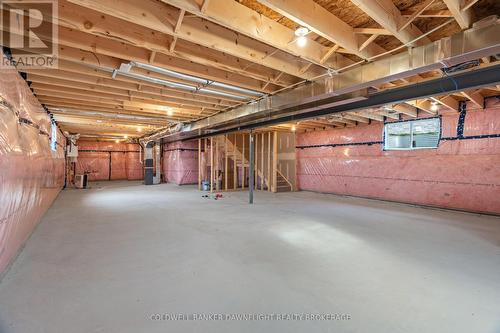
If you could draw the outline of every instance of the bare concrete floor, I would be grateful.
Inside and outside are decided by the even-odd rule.
[[[500,332],[500,218],[420,208],[405,205],[303,192],[274,194],[257,192],[255,205],[248,206],[246,192],[229,193],[220,201],[206,199],[192,186],[159,185],[146,187],[136,182],[95,183],[93,190],[63,190],[0,285],[0,332],[72,332],[416,332],[468,332]],[[350,320],[280,320],[227,321],[185,320],[151,320],[154,314],[194,314],[346,314]]]

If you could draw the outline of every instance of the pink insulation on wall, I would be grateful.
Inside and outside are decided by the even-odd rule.
[[[428,149],[397,151],[383,151],[381,142],[383,138],[383,124],[379,123],[351,128],[329,130],[297,134],[297,146],[356,143],[366,143],[359,145],[350,145],[297,148],[297,172],[299,189],[374,198],[472,211],[495,213],[500,214],[500,137],[475,138],[470,136],[500,134],[500,101],[495,98],[487,99],[487,108],[483,111],[470,111],[466,113],[464,128],[464,140],[456,140],[457,133],[458,113],[442,115],[442,137],[449,140],[441,140],[437,149]]]
[[[109,180],[138,180],[143,179],[143,169],[141,161],[140,144],[126,143],[119,143],[103,141],[89,140],[78,140],[79,154],[76,165],[76,173],[79,174],[87,173],[90,181]]]
[[[56,151],[52,150],[50,146],[51,122],[46,112],[31,92],[27,85],[14,68],[7,66],[3,60],[0,64],[0,217],[0,277],[13,259],[60,191],[64,184],[65,163],[64,158],[65,137],[58,131]]]
[[[179,185],[190,184],[198,183],[198,141],[178,142],[168,143],[163,145],[163,172],[165,181],[174,183]]]

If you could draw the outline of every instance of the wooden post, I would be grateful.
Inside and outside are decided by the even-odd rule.
[[[235,132],[234,136],[233,149],[233,189],[236,190],[237,188],[237,156],[236,149],[237,139],[237,135]]]
[[[242,159],[241,163],[242,173],[242,183],[241,188],[244,189],[245,185],[245,147],[245,133],[242,133]]]
[[[273,192],[277,192],[277,180],[278,160],[278,132],[276,131],[274,132],[273,147]]]
[[[201,165],[202,167],[201,158],[201,139],[198,139],[198,189],[201,190],[202,188],[201,184],[202,178],[202,170]]]
[[[263,190],[264,188],[264,179],[266,174],[264,172],[264,147],[266,142],[266,138],[264,133],[262,133],[262,135],[260,137],[261,141],[260,146],[260,172],[262,173],[262,177],[260,179],[260,189]]]
[[[268,132],[268,156],[267,175],[267,181],[268,191],[271,191],[271,141],[272,143],[271,136],[271,132]]]
[[[225,158],[224,173],[224,188],[226,192],[228,189],[228,148],[227,150],[228,144],[228,140],[227,133],[224,137],[224,154]]]
[[[255,169],[254,156],[255,148],[254,133],[251,131],[249,135],[249,204],[253,204],[254,179],[255,172],[254,167]]]
[[[258,157],[256,152],[258,152],[258,135],[256,132],[254,135],[253,133],[254,147],[254,183],[254,187],[255,191],[257,189],[258,175]]]
[[[210,192],[213,192],[213,188],[214,172],[214,165],[213,146],[213,137],[211,137],[210,140]]]
[[[215,173],[215,183],[216,191],[220,191],[219,176],[219,153],[219,138],[217,135],[215,142],[215,166],[216,164]]]

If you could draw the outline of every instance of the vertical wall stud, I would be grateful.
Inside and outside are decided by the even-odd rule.
[[[241,188],[244,189],[245,187],[245,133],[242,133],[242,154],[241,152],[242,157],[241,161],[242,179],[242,183]]]
[[[254,161],[254,149],[255,151],[254,135],[252,131],[251,131],[249,135],[249,204],[253,204],[254,179],[255,168]]]
[[[271,132],[268,132],[268,152],[267,178],[267,183],[268,191],[271,191],[271,150],[272,152],[271,145],[271,141],[272,143],[271,136]]]
[[[274,132],[273,147],[273,178],[272,183],[273,181],[272,189],[273,187],[273,192],[277,192],[277,178],[278,158],[278,132],[276,131]]]
[[[202,188],[201,184],[202,178],[202,171],[201,154],[201,140],[203,139],[198,139],[198,189],[201,190]]]
[[[216,164],[215,171],[215,183],[216,191],[219,191],[220,189],[219,176],[219,171],[220,167],[219,162],[220,162],[219,155],[219,137],[218,135],[215,139],[215,166]]]
[[[264,180],[265,176],[264,167],[264,156],[265,138],[265,133],[262,133],[261,136],[261,176],[260,190],[263,190],[264,186]]]
[[[254,189],[257,190],[258,188],[258,136],[259,138],[258,134],[256,134],[253,136],[255,141],[254,146],[255,144],[254,151],[256,152],[254,158]]]
[[[233,149],[232,154],[233,152],[233,189],[236,190],[237,188],[237,148],[236,150],[237,144],[237,135],[235,132],[234,136]]]
[[[214,172],[214,165],[213,146],[213,137],[211,137],[210,140],[210,192],[213,192],[213,188]]]
[[[224,156],[225,160],[224,171],[224,188],[226,192],[228,189],[228,147],[228,140],[227,133],[224,137]]]

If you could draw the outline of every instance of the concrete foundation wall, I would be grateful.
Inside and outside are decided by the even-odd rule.
[[[174,183],[179,185],[188,184],[194,184],[198,182],[198,141],[197,141],[167,143],[163,145],[163,169],[164,181]]]
[[[139,144],[127,143],[118,143],[105,141],[85,140],[78,140],[79,154],[76,165],[76,174],[88,173],[90,181],[107,180],[138,180],[143,179],[143,167],[140,158],[140,148]]]
[[[468,104],[463,129],[463,139],[457,139],[458,113],[445,113],[442,117],[442,132],[438,149],[427,149],[404,151],[384,151],[382,146],[383,136],[383,124],[359,125],[353,128],[336,129],[297,134],[297,148],[297,163],[298,189],[305,190],[359,196],[472,211],[500,214],[500,133],[500,99],[491,98],[486,101],[485,111],[475,110]],[[329,145],[331,146],[309,147],[314,145]]]
[[[51,149],[50,140],[51,134],[51,122],[48,114],[33,95],[26,83],[17,72],[15,68],[8,66],[5,61],[0,61],[0,278],[25,242],[29,237],[43,215],[57,196],[64,184],[64,160],[65,138],[59,130],[56,134],[57,142],[55,150]]]

